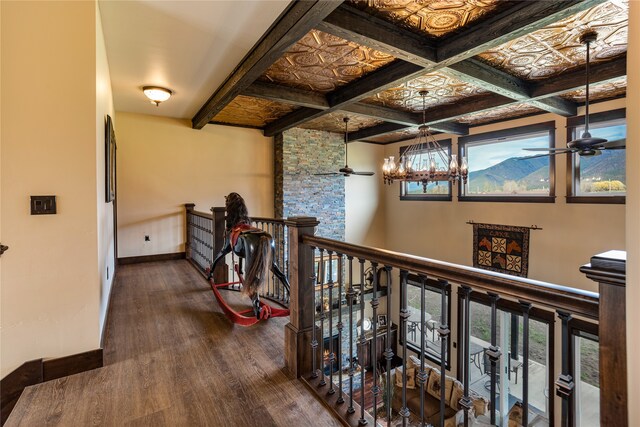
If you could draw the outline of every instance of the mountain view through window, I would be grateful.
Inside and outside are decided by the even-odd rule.
[[[478,143],[470,143],[466,145],[466,152],[469,168],[469,176],[464,195],[471,196],[512,196],[516,195],[537,196],[550,196],[550,177],[549,168],[550,160],[548,156],[532,158],[536,153],[522,150],[526,148],[549,148],[549,132],[541,132],[534,134],[525,135]]]

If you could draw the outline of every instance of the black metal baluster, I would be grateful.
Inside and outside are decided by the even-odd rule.
[[[441,419],[441,425],[444,425],[445,403],[445,399],[441,398],[446,395],[446,354],[450,332],[448,325],[448,314],[447,295],[448,281],[440,279],[439,282],[441,285],[442,292],[441,297],[441,313],[440,326],[438,330],[441,342],[440,355],[441,385],[440,401]],[[468,346],[466,350],[468,353]]]
[[[523,411],[522,426],[528,426],[529,404],[529,374],[528,376],[529,368],[529,312],[532,308],[532,304],[524,301],[519,301],[523,311],[523,382],[522,380],[523,388]]]
[[[353,390],[354,368],[353,359],[354,361],[353,348],[353,304],[356,293],[353,287],[353,256],[347,256],[348,264],[348,274],[349,286],[346,294],[349,312],[349,356],[349,369],[348,373],[349,379],[349,406],[347,410],[348,414],[352,414],[356,411],[353,406]],[[363,392],[364,383],[360,385]]]
[[[332,265],[333,265],[333,251],[327,251],[328,255],[329,273],[328,279],[329,305],[329,332],[328,336],[329,342],[329,367],[330,387],[328,393],[333,394],[335,393],[333,377],[335,358],[333,334],[333,290],[334,286]]]
[[[317,335],[316,331],[317,327],[316,324],[317,320],[315,307],[317,306],[316,292],[315,290],[317,282],[318,274],[314,270],[314,276],[312,276],[312,280],[314,304],[313,303],[314,311],[313,315],[314,320],[312,330],[312,340],[311,344],[312,350],[312,373],[311,378],[318,378],[317,365],[317,352],[318,346]],[[315,253],[316,248],[311,246],[311,250]]]
[[[371,361],[373,369],[372,368],[373,382],[372,390],[373,400],[373,409],[374,425],[377,425],[377,399],[380,391],[379,382],[377,376],[377,352],[377,311],[379,304],[378,295],[377,297],[378,288],[377,263],[371,262],[373,277],[373,297],[371,303],[370,303],[373,310],[372,316],[373,332],[373,338],[371,341]]]
[[[556,387],[556,395],[562,398],[561,427],[568,427],[574,424],[573,407],[573,393],[575,385],[574,380],[570,373],[570,362],[573,358],[570,349],[570,338],[569,323],[573,317],[570,313],[558,310],[557,312],[562,322],[562,346],[561,350],[562,358],[562,371],[555,383]]]
[[[501,297],[497,294],[489,292],[487,294],[491,301],[491,345],[486,351],[487,356],[489,359],[491,364],[490,403],[490,411],[491,409],[490,420],[492,425],[496,425],[495,415],[495,411],[497,375],[497,367],[501,354],[501,350],[497,345],[497,301]]]
[[[467,286],[461,286],[458,291],[462,297],[463,309],[463,321],[461,326],[462,334],[462,342],[463,366],[463,380],[464,394],[460,401],[460,405],[464,410],[464,426],[468,427],[469,423],[469,412],[473,407],[473,403],[469,396],[469,385],[470,337],[470,300],[471,288]],[[444,412],[441,416],[441,425],[444,425]]]
[[[342,345],[342,333],[343,329],[342,314],[342,293],[344,277],[343,276],[342,266],[343,254],[336,254],[336,258],[338,262],[338,321],[337,325],[338,335],[338,357],[340,357],[338,370],[339,384],[339,396],[337,400],[338,405],[344,403],[342,377],[343,368],[342,363],[344,359]]]
[[[320,255],[320,259],[319,266],[318,270],[320,271],[319,278],[320,276],[320,304],[321,310],[319,318],[321,327],[320,356],[322,361],[321,366],[321,373],[322,377],[319,386],[326,386],[326,380],[324,371],[325,367],[324,344],[324,323],[325,319],[324,296],[324,280],[325,276],[324,261],[324,249],[319,249]]]
[[[361,325],[360,327],[359,356],[361,383],[361,397],[360,408],[361,412],[359,422],[360,425],[366,425],[367,421],[365,418],[365,367],[363,364],[365,358],[366,342],[364,327],[365,303],[364,288],[365,280],[364,267],[365,259],[359,259],[360,269],[360,321]]]
[[[425,370],[425,336],[427,330],[425,320],[425,310],[426,312],[425,303],[425,290],[427,279],[425,275],[420,275],[421,290],[420,303],[421,316],[420,345],[421,350],[420,355],[420,370],[417,376],[418,383],[420,384],[420,408],[421,426],[425,426],[424,412],[425,402],[425,388],[428,376]]]
[[[391,382],[391,367],[394,354],[393,350],[391,347],[391,323],[392,279],[391,272],[392,268],[389,266],[385,266],[386,285],[387,289],[386,304],[387,329],[386,334],[386,347],[384,353],[386,360],[386,382],[385,384],[387,400],[386,404],[387,422],[388,427],[391,427],[391,389],[393,385]]]
[[[402,417],[402,426],[406,427],[410,413],[407,404],[407,336],[406,332],[407,328],[407,320],[410,316],[407,306],[407,280],[408,272],[405,270],[400,270],[401,293],[400,326],[402,341],[403,376],[402,395],[402,407],[399,412]],[[390,301],[388,300],[386,305],[390,306]]]

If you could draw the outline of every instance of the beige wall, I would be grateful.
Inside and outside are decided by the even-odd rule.
[[[578,271],[579,267],[588,262],[592,255],[611,249],[625,249],[625,205],[565,204],[565,166],[564,157],[560,156],[556,163],[556,200],[554,204],[540,203],[504,203],[458,202],[454,194],[452,202],[400,201],[398,184],[388,188],[386,194],[386,245],[388,249],[465,265],[472,265],[472,226],[465,223],[470,220],[481,223],[493,223],[524,226],[537,225],[543,230],[531,231],[529,266],[529,278],[597,291],[597,285]],[[497,124],[471,128],[472,134],[554,120],[556,121],[556,145],[563,148],[566,143],[566,119],[551,113]],[[616,100],[610,102],[594,104],[592,112],[625,107],[625,100]],[[385,155],[398,155],[399,147],[409,143],[405,142],[386,146]],[[457,145],[457,137],[453,136],[454,150]]]
[[[631,0],[630,5],[627,67],[628,75],[627,145],[627,180],[628,184],[626,209],[627,281],[626,293],[627,311],[627,361],[629,394],[628,398],[629,406],[629,426],[635,426],[640,425],[640,406],[635,403],[640,401],[640,366],[636,363],[638,359],[637,350],[640,346],[640,310],[636,310],[635,303],[640,301],[640,248],[640,171],[638,167],[640,163],[640,72],[640,9],[640,2]]]
[[[384,147],[380,145],[368,144],[356,142],[349,144],[349,166],[358,171],[372,171],[376,173],[373,177],[359,176],[352,176],[345,179],[345,240],[350,243],[381,248],[385,248],[385,191],[380,170],[381,159],[384,154]]]
[[[1,345],[1,377],[27,360],[67,355],[95,349],[99,346],[99,293],[97,244],[96,163],[96,7],[94,2],[17,2],[1,1],[2,56],[1,95],[2,114],[1,215],[2,242],[11,248],[2,256],[0,337]],[[30,216],[30,195],[57,195],[58,215]]]
[[[208,212],[211,206],[224,206],[224,196],[231,192],[238,192],[245,198],[250,215],[273,217],[273,140],[263,136],[261,131],[227,126],[208,125],[202,130],[193,130],[188,120],[165,118],[134,113],[116,112],[118,152],[118,257],[127,257],[179,252],[184,251],[185,233],[184,204],[190,202],[196,203],[196,210]],[[150,242],[144,242],[144,235],[150,235]]]
[[[115,268],[115,256],[113,212],[114,202],[105,203],[105,183],[106,179],[105,170],[105,122],[107,114],[114,118],[114,111],[110,75],[101,21],[100,10],[96,5],[96,16],[96,109],[96,191],[98,243],[98,278],[100,285],[100,304],[99,325],[102,334]]]

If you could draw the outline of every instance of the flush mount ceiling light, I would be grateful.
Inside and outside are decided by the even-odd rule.
[[[171,96],[173,92],[169,89],[157,86],[144,86],[142,89],[144,94],[148,97],[151,103],[157,106],[162,102],[168,100]]]

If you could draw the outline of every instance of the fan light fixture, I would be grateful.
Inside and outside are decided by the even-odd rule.
[[[144,94],[148,97],[152,105],[153,104],[159,107],[159,103],[163,102],[169,99],[173,93],[172,91],[166,88],[161,87],[157,86],[144,86],[142,89]]]
[[[429,128],[426,124],[426,102],[425,98],[429,91],[423,90],[419,92],[423,102],[423,123],[419,128],[419,132],[414,142],[401,156],[397,164],[393,155],[385,159],[382,167],[385,184],[391,184],[395,181],[422,183],[423,191],[426,194],[428,182],[449,181],[455,184],[459,179],[466,183],[468,174],[468,166],[466,158],[462,158],[461,164],[458,163],[457,155],[449,155],[432,135]],[[438,167],[437,158],[447,167]]]

